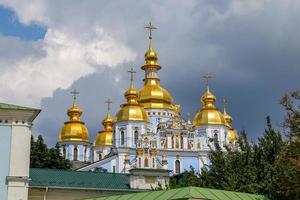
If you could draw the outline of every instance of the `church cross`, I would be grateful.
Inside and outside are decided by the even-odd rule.
[[[109,97],[105,102],[107,105],[108,114],[110,112],[110,108],[112,107],[110,107],[112,103],[112,101]]]
[[[150,21],[148,25],[143,28],[145,28],[149,30],[149,38],[151,41],[152,37],[152,30],[157,29],[155,26],[154,27]]]
[[[213,78],[211,77],[208,73],[204,75],[203,78],[204,78],[206,82],[206,86],[210,85],[209,84],[209,79]]]
[[[130,70],[127,71],[131,74],[131,85],[133,83],[134,73],[136,73],[136,72],[131,66]]]
[[[76,88],[74,90],[70,92],[73,96],[73,100],[75,103],[77,96],[81,93],[77,91]]]

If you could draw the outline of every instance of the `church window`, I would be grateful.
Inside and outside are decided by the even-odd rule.
[[[144,167],[149,167],[149,162],[147,156],[144,160]]]
[[[63,146],[63,156],[66,160],[66,148],[67,147]]]
[[[152,158],[152,168],[155,168],[155,158]]]
[[[141,158],[138,159],[139,163],[139,168],[141,168]]]
[[[123,129],[121,132],[121,145],[124,145],[125,141],[125,134]]]
[[[180,173],[180,162],[181,161],[177,160],[175,162],[175,173],[178,174]]]
[[[175,146],[176,144],[176,148],[179,148],[179,140],[178,135],[175,140],[176,142]]]
[[[134,143],[137,144],[138,140],[139,132],[138,134],[138,129],[136,128],[134,132]]]
[[[99,154],[99,160],[103,159],[102,158],[102,156],[100,152]]]
[[[181,148],[184,148],[183,143],[183,137],[181,135],[180,142],[181,140],[180,146],[181,144]]]
[[[85,145],[84,156],[84,161],[88,160],[86,159],[87,157],[87,147]]]
[[[73,156],[73,160],[76,161],[78,160],[78,149],[76,145],[74,148]]]

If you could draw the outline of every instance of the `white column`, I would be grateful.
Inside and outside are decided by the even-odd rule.
[[[28,200],[28,184],[29,176],[30,154],[31,131],[31,127],[25,124],[12,124],[11,150],[10,165],[9,174],[7,178],[8,192],[8,200]]]

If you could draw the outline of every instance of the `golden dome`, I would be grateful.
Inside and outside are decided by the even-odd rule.
[[[99,131],[94,142],[94,146],[112,146],[113,144],[113,127],[112,129],[113,123],[113,119],[111,115],[109,113],[103,121],[102,122],[103,127],[104,125],[104,129],[101,131]]]
[[[220,112],[218,108],[216,108],[214,104],[216,100],[216,98],[210,91],[208,85],[206,91],[204,94],[201,98],[201,102],[203,103],[203,107],[200,109],[199,109],[194,118],[193,123],[195,126],[208,125],[225,125],[226,123],[222,113]]]
[[[157,54],[152,47],[152,37],[150,33],[150,35],[149,48],[145,55],[145,64],[140,68],[145,71],[145,74],[144,85],[139,92],[139,97],[138,101],[147,109],[151,108],[158,109],[168,109],[173,110],[174,108],[173,103],[172,105],[173,100],[172,96],[170,94],[167,90],[160,86],[160,80],[158,77],[157,72],[162,68],[157,64],[158,58]],[[152,27],[153,30],[153,26],[150,23],[150,26],[145,28],[147,28]]]
[[[232,128],[230,128],[228,132],[229,142],[231,142],[238,139],[238,133],[236,129]]]
[[[238,138],[238,134],[237,130],[231,127],[232,121],[233,123],[233,119],[228,113],[227,115],[226,108],[226,100],[227,99],[223,98],[224,109],[223,114],[227,127],[229,128],[228,133],[229,141],[232,142],[233,140],[237,140]]]
[[[129,88],[124,95],[127,100],[127,103],[120,106],[121,108],[117,114],[117,118],[116,120],[117,122],[126,121],[140,121],[149,122],[149,119],[147,114],[144,109],[143,105],[139,104],[137,100],[138,98],[138,93],[136,89],[134,87],[132,81]]]
[[[80,116],[82,115],[82,111],[76,104],[74,100],[72,107],[67,111],[68,116],[70,116],[70,120],[64,123],[64,127],[61,130],[59,137],[59,141],[62,142],[89,142],[89,138],[88,131],[86,127],[84,122],[80,121]]]

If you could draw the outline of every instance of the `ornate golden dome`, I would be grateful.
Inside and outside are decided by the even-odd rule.
[[[70,120],[64,123],[64,125],[59,135],[59,141],[62,142],[89,142],[89,136],[88,131],[85,125],[85,123],[80,120],[80,116],[82,115],[82,112],[80,108],[76,106],[75,97],[74,100],[72,107],[67,111],[68,116],[70,116]]]
[[[131,83],[129,89],[126,91],[124,95],[127,100],[127,103],[120,106],[121,108],[117,114],[117,118],[116,120],[117,122],[126,121],[140,121],[149,122],[149,119],[147,114],[144,109],[143,105],[139,104],[137,100],[138,98],[138,93],[136,89],[134,88],[133,83],[133,78],[131,78]],[[128,71],[134,73],[135,73],[132,68],[132,71]]]
[[[113,119],[111,115],[109,113],[103,121],[102,122],[103,127],[104,125],[104,129],[101,131],[99,131],[94,142],[94,146],[98,147],[99,146],[112,146],[113,144],[113,127],[112,129],[113,123]]]
[[[208,125],[225,125],[226,123],[224,118],[222,114],[219,110],[220,109],[216,108],[214,104],[216,100],[216,98],[210,91],[208,85],[206,91],[204,94],[201,98],[201,102],[203,103],[203,107],[200,109],[199,109],[194,118],[193,123],[195,126]]]
[[[227,115],[226,109],[226,105],[227,103],[225,98],[223,98],[223,103],[224,109],[223,114],[226,124],[228,127],[229,128],[228,133],[229,141],[232,142],[233,140],[237,140],[238,138],[238,134],[237,130],[231,127],[232,121],[233,123],[233,119],[228,113]]]
[[[173,103],[172,105],[173,100],[172,96],[170,94],[167,90],[160,86],[160,80],[158,77],[157,73],[161,68],[157,63],[158,58],[157,54],[152,47],[152,34],[151,30],[156,28],[151,25],[151,23],[150,22],[149,26],[144,27],[150,29],[149,44],[149,48],[145,55],[145,64],[140,68],[145,71],[145,74],[144,85],[139,92],[139,97],[138,101],[147,109],[149,108],[160,109],[168,109],[173,110],[174,108]]]

